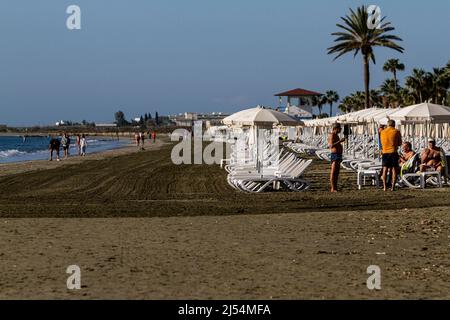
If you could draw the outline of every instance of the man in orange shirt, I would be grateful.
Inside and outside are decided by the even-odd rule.
[[[380,132],[380,137],[382,148],[382,161],[383,171],[382,176],[384,191],[388,190],[387,189],[387,175],[389,170],[392,174],[391,179],[392,183],[391,190],[394,191],[396,182],[397,182],[397,177],[399,173],[399,158],[398,149],[402,144],[402,140],[401,136],[400,131],[395,128],[395,121],[389,119],[388,123],[388,127]]]

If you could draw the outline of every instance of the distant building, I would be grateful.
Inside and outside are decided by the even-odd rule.
[[[203,125],[207,128],[211,127],[209,126],[220,125],[222,120],[222,119],[229,115],[226,114],[213,112],[214,113],[199,113],[201,114],[190,112],[185,112],[184,114],[180,114],[175,116],[170,116],[170,120],[174,122],[177,126],[188,127],[192,127],[195,121],[203,121]]]
[[[158,116],[158,119],[159,125],[166,126],[174,125],[175,124],[171,119],[169,116]],[[155,120],[154,118],[153,120]]]
[[[95,123],[95,127],[104,128],[113,128],[117,127],[117,124],[115,123]]]
[[[202,120],[204,123],[204,127],[208,128],[212,126],[218,126],[222,125],[222,121],[225,117],[229,116],[229,114],[225,114],[221,112],[215,113],[217,112],[212,112],[214,113],[200,114],[198,116],[198,120]]]

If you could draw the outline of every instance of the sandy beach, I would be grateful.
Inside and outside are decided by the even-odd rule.
[[[0,165],[0,237],[2,244],[0,251],[0,299],[45,298],[125,298],[140,299],[195,298],[300,299],[420,298],[426,299],[449,298],[449,251],[450,246],[449,189],[403,190],[385,193],[372,187],[357,192],[354,174],[344,172],[342,178],[343,192],[336,194],[327,193],[328,163],[316,160],[306,176],[313,188],[303,193],[276,193],[252,195],[236,192],[227,185],[224,171],[217,166],[197,165],[172,165],[170,158],[171,145],[159,142],[144,152],[131,147],[91,156],[82,161],[76,158],[60,162],[40,162]],[[382,291],[369,291],[366,286],[366,268],[374,263],[382,268]],[[82,272],[82,290],[67,291],[65,269],[72,264],[80,265]]]
[[[82,219],[1,219],[1,268],[2,272],[0,298],[46,298],[166,299],[370,299],[393,298],[438,299],[450,297],[448,250],[450,243],[448,208],[434,208],[431,214],[423,210],[350,212],[225,216],[156,218]],[[382,291],[369,291],[366,287],[366,267],[372,264],[380,265],[382,272]],[[72,264],[78,264],[82,271],[82,289],[78,291],[67,291],[65,269]]]

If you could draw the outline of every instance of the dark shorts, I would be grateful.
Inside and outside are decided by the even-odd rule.
[[[391,153],[387,154],[383,154],[382,157],[382,165],[383,167],[392,168],[398,168],[399,166],[399,154],[397,153]]]
[[[342,162],[343,158],[342,154],[335,153],[331,153],[330,157],[330,161],[333,162]]]

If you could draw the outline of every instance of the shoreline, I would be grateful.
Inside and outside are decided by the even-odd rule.
[[[19,174],[34,171],[49,170],[72,164],[80,164],[87,161],[98,160],[102,160],[107,158],[130,154],[141,151],[134,144],[131,139],[129,142],[113,149],[98,151],[89,153],[84,157],[73,155],[66,159],[61,158],[61,162],[56,160],[50,161],[47,159],[27,160],[21,161],[0,163],[0,177],[15,174]],[[147,143],[145,147],[146,150],[156,150],[164,144],[160,138],[154,146],[152,143]]]

